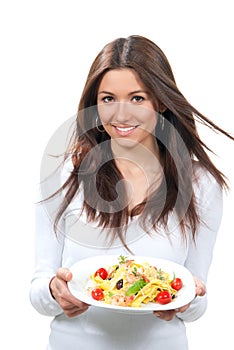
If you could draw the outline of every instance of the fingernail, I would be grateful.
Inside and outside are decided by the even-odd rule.
[[[160,317],[160,313],[156,312],[154,312],[154,313],[156,317]]]

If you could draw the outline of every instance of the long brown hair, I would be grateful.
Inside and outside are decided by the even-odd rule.
[[[165,55],[157,45],[148,39],[140,36],[131,36],[127,38],[119,38],[106,45],[96,58],[91,66],[79,105],[75,130],[70,148],[72,154],[73,170],[62,189],[67,189],[65,198],[57,214],[55,225],[57,224],[82,183],[84,194],[83,210],[87,213],[88,220],[97,222],[100,227],[107,228],[112,238],[119,237],[126,247],[123,228],[133,215],[140,214],[140,220],[146,231],[153,227],[156,231],[159,223],[166,226],[169,214],[173,209],[180,218],[181,235],[185,236],[186,227],[190,228],[194,238],[199,222],[199,218],[192,186],[192,168],[189,172],[189,165],[193,159],[198,160],[201,167],[207,170],[216,180],[221,187],[226,187],[225,177],[212,163],[207,153],[208,148],[200,138],[195,125],[195,119],[209,127],[233,139],[233,137],[216,125],[197,110],[189,103],[178,89],[169,63]],[[101,80],[108,70],[127,68],[133,69],[150,92],[155,103],[161,103],[167,108],[163,115],[167,123],[163,131],[158,122],[155,133],[163,160],[164,180],[157,190],[129,213],[124,188],[117,193],[116,186],[122,178],[113,158],[110,145],[110,137],[105,131],[101,132],[96,128],[95,121],[97,113],[97,93]],[[186,153],[183,148],[183,143],[186,147]],[[169,148],[174,150],[172,155]]]

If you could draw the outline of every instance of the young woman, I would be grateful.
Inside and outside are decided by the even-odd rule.
[[[211,161],[206,152],[207,147],[198,135],[195,119],[233,139],[230,135],[204,116],[192,106],[179,91],[167,59],[162,51],[152,41],[140,36],[131,36],[125,39],[121,38],[106,45],[93,62],[81,98],[73,135],[61,171],[61,186],[49,199],[44,195],[37,209],[36,268],[31,288],[31,303],[41,313],[54,317],[48,346],[49,350],[80,349],[145,349],[184,350],[188,348],[184,322],[193,321],[202,316],[206,308],[206,282],[222,211],[222,190],[226,185],[224,176]],[[69,267],[80,259],[102,254],[123,255],[133,254],[168,259],[185,266],[193,274],[196,286],[196,298],[190,303],[175,310],[138,314],[118,312],[90,306],[75,298],[70,292],[67,284],[72,278]],[[47,190],[54,185],[53,177],[47,183]]]

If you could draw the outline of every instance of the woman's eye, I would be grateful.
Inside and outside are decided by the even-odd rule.
[[[144,99],[144,97],[140,96],[133,96],[132,99],[134,102],[138,102],[138,103],[143,101]]]
[[[106,96],[102,98],[102,100],[104,103],[108,103],[113,102],[113,97],[111,96]]]

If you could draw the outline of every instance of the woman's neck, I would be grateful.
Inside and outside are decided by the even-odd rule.
[[[159,156],[159,151],[156,147],[154,152],[145,147],[140,146],[130,149],[122,148],[118,147],[114,149],[119,151],[114,153],[115,161],[116,165],[125,181],[125,187],[128,200],[128,206],[130,213],[133,208],[142,203],[148,198],[151,193],[157,190],[161,183],[163,178],[163,168],[160,161]]]
[[[116,142],[112,142],[112,150],[115,160],[117,166],[120,171],[123,175],[128,174],[134,176],[136,176],[139,172],[143,171],[147,173],[151,172],[152,173],[161,173],[162,169],[160,158],[160,154],[158,145],[156,141],[150,146],[152,147],[147,147],[141,144],[142,143],[134,144],[131,140],[127,148],[125,143],[124,147]]]

